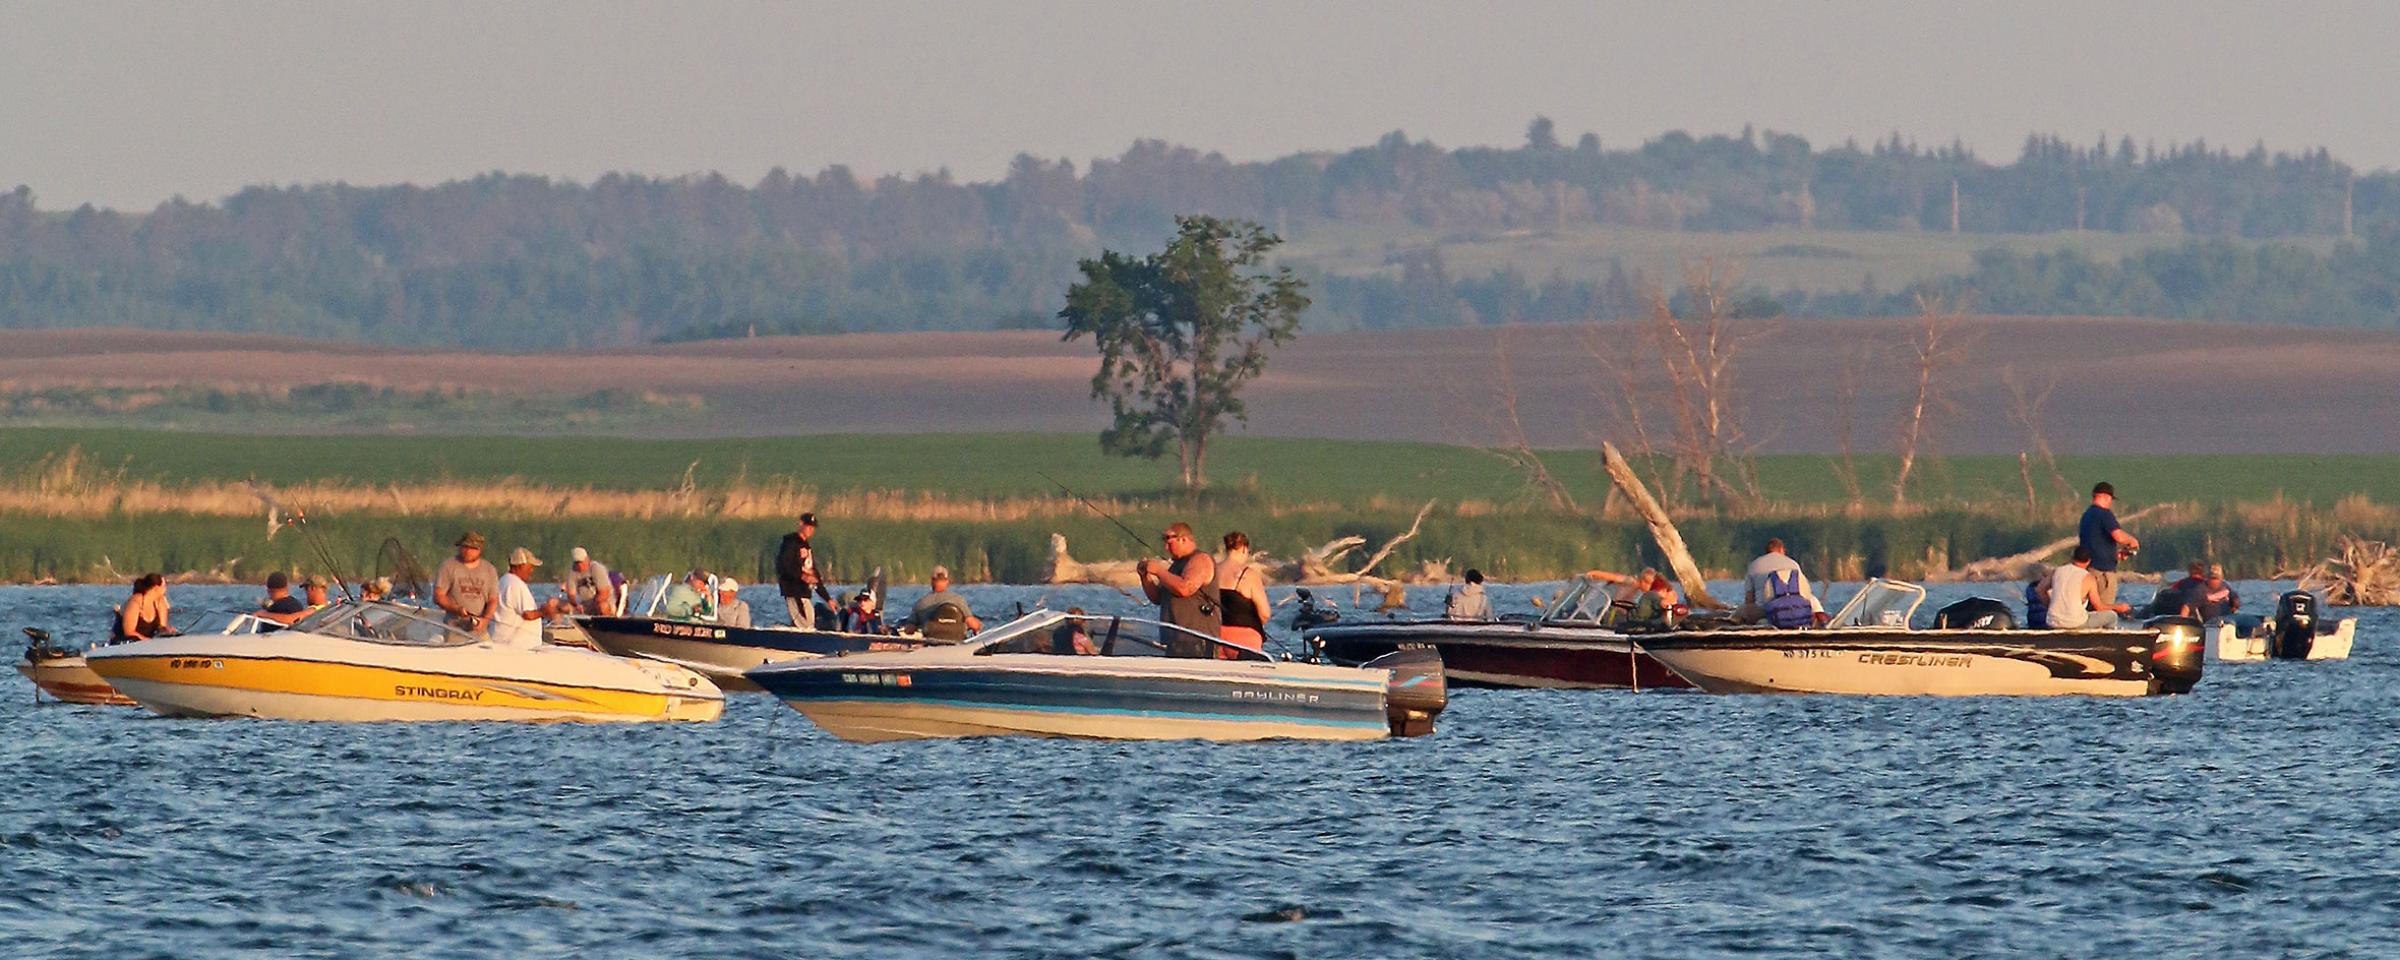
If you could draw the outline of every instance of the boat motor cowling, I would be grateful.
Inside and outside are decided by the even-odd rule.
[[[2277,659],[2306,660],[2312,651],[2320,620],[2317,597],[2309,591],[2296,589],[2283,594],[2278,598],[2273,623],[2273,632],[2269,638],[2269,655]]]
[[[1362,665],[1366,668],[1389,670],[1391,675],[1387,685],[1387,717],[1392,735],[1404,737],[1422,736],[1433,732],[1435,718],[1446,706],[1446,676],[1440,653],[1431,649],[1403,649],[1375,658]]]
[[[2007,602],[1986,597],[1972,597],[1946,605],[1936,612],[1933,623],[1934,629],[2012,630],[2018,627],[2017,619]]]
[[[2159,632],[2150,651],[2152,683],[2157,692],[2175,694],[2189,692],[2201,679],[2205,657],[2202,624],[2196,619],[2179,616],[2153,618],[2146,624]]]

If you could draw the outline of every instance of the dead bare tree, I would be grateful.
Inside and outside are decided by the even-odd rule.
[[[1664,290],[1652,290],[1647,334],[1660,359],[1669,383],[1667,394],[1674,414],[1673,454],[1679,479],[1690,478],[1701,497],[1724,503],[1756,498],[1755,473],[1743,467],[1747,453],[1735,413],[1738,399],[1737,359],[1744,346],[1764,331],[1738,329],[1732,309],[1733,275],[1708,258],[1688,266],[1682,291],[1690,316],[1679,316]]]
[[[1858,349],[1846,359],[1836,394],[1836,417],[1838,457],[1832,464],[1834,475],[1844,490],[1846,508],[1854,512],[1861,507],[1864,499],[1855,456],[1854,440],[1858,387],[1869,365],[1870,347],[1863,342]]]
[[[2059,379],[2054,372],[2042,380],[2038,388],[2031,388],[2019,379],[2011,365],[2002,369],[2002,381],[2012,395],[2012,418],[2025,430],[2028,450],[2044,464],[2052,484],[2061,499],[2074,500],[2074,489],[2057,465],[2055,455],[2046,437],[2044,412]],[[2033,485],[2029,463],[2021,465],[2029,488]],[[2033,498],[2029,489],[2029,501]]]
[[[1500,432],[1503,445],[1481,447],[1483,451],[1511,464],[1523,477],[1527,485],[1544,494],[1553,509],[1573,513],[1581,510],[1564,485],[1549,471],[1546,463],[1531,447],[1519,413],[1519,399],[1510,348],[1511,328],[1503,327],[1495,335],[1495,384],[1499,393],[1498,406],[1501,415]]]
[[[1953,409],[1942,387],[1941,372],[1957,363],[1962,354],[1957,311],[1942,297],[1920,293],[1916,298],[1919,311],[1918,323],[1910,344],[1916,367],[1915,390],[1900,425],[1898,469],[1893,483],[1893,503],[1897,507],[1906,505],[1909,482],[1920,460],[1934,447],[1933,417]]]

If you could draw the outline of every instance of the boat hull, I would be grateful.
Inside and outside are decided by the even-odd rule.
[[[1711,693],[1799,693],[1942,696],[2140,696],[2163,691],[2151,660],[2158,631],[1884,631],[1872,630],[1746,631],[1675,633],[1636,637],[1643,649],[1702,690]]]
[[[1490,688],[1643,689],[1689,688],[1691,684],[1614,631],[1599,627],[1515,622],[1422,622],[1340,623],[1309,629],[1304,636],[1320,643],[1326,656],[1340,662],[1361,663],[1398,650],[1429,649],[1439,652],[1449,685]]]
[[[2267,637],[2273,631],[2273,621],[2268,619],[2257,634],[2243,636],[2232,622],[2220,622],[2213,627],[2214,641],[2211,646],[2220,662],[2256,662],[2273,659],[2270,648],[2273,642]],[[2356,618],[2342,618],[2333,632],[2316,636],[2310,646],[2306,661],[2348,659],[2352,650],[2357,622]]]
[[[599,649],[616,656],[644,658],[682,665],[706,675],[727,692],[761,692],[761,688],[743,675],[748,669],[766,664],[859,653],[916,649],[923,641],[898,637],[782,628],[730,628],[712,624],[643,617],[580,617],[576,619]]]
[[[828,662],[790,663],[752,671],[750,678],[835,736],[861,742],[947,737],[1011,735],[1131,740],[1372,740],[1391,734],[1385,699],[1389,674],[1381,671],[1362,677],[1354,670],[1288,663],[1155,660],[1133,665],[1091,666],[1096,658],[1018,655],[965,664]]]
[[[91,669],[82,656],[51,659],[38,662],[20,661],[15,668],[41,692],[61,702],[87,705],[135,706],[137,702],[118,691],[105,679]]]
[[[721,717],[724,694],[699,674],[670,665],[627,661],[569,649],[405,648],[285,634],[250,637],[180,638],[173,645],[162,639],[110,648],[90,657],[92,669],[123,694],[160,715],[351,722],[437,720],[576,721],[617,722],[668,720],[707,721]]]

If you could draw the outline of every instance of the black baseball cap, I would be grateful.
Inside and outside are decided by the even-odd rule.
[[[2104,481],[2096,484],[2093,488],[2092,495],[2097,496],[2104,494],[2114,496],[2113,484]]]
[[[817,525],[817,520],[813,512],[804,512],[799,519],[799,523],[803,525]]]

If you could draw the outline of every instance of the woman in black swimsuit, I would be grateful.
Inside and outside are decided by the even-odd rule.
[[[122,643],[148,639],[163,634],[177,633],[168,622],[169,607],[163,575],[154,572],[142,575],[134,581],[131,595],[116,611],[111,623],[110,643]]]

